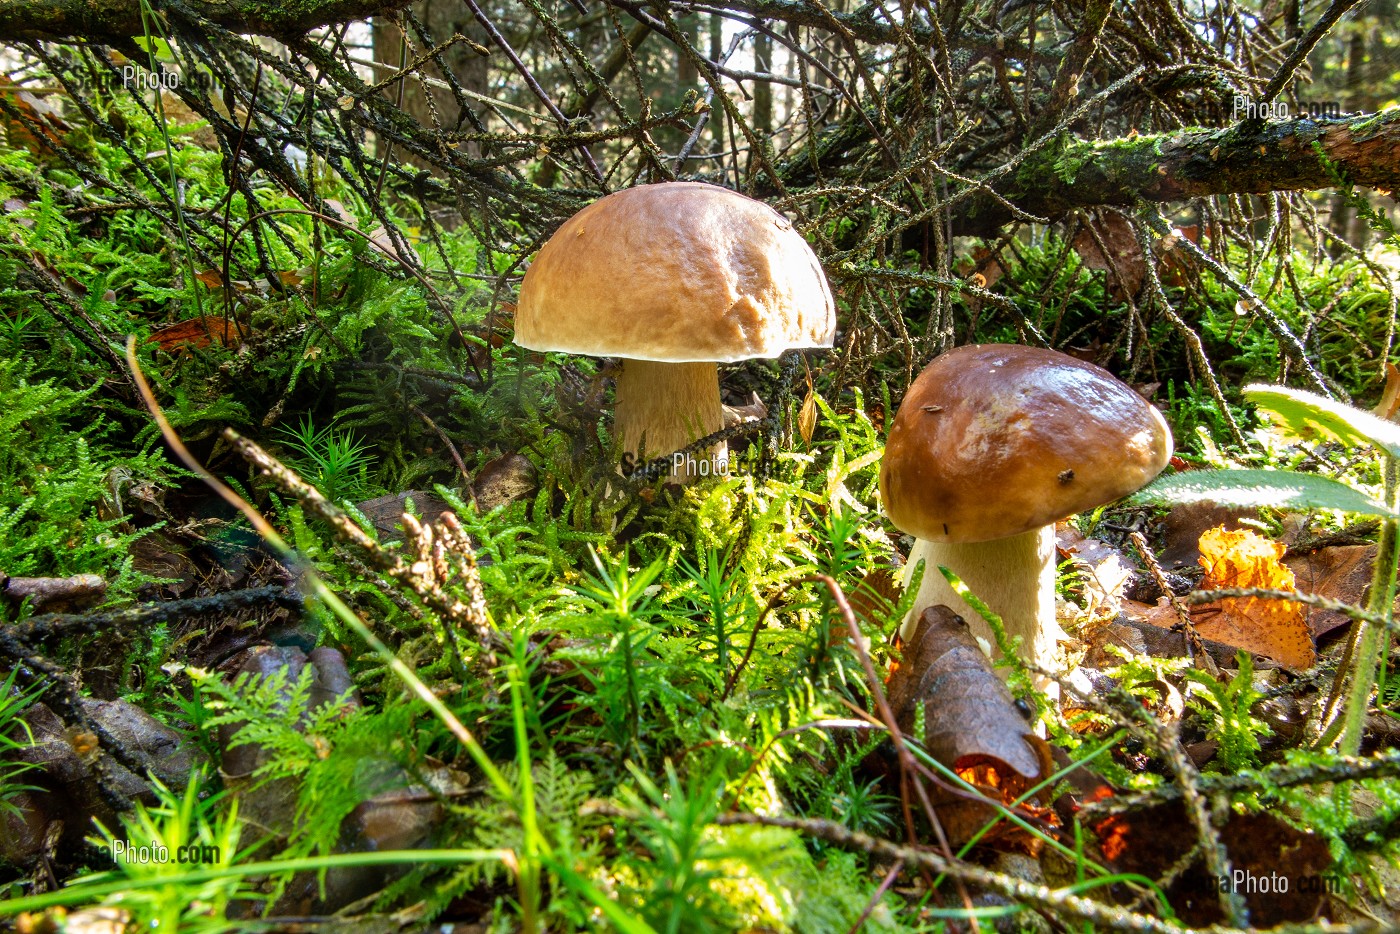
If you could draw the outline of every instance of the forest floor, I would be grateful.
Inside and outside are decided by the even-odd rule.
[[[732,408],[729,472],[683,484],[642,472],[623,479],[607,416],[613,370],[596,359],[527,352],[512,343],[509,309],[494,301],[470,234],[405,226],[414,242],[392,239],[349,191],[328,191],[345,230],[328,228],[286,194],[262,193],[286,218],[257,244],[231,235],[248,218],[213,149],[180,148],[190,229],[227,233],[223,258],[182,248],[149,213],[99,207],[43,146],[0,151],[0,290],[0,580],[0,924],[27,931],[271,929],[359,931],[654,930],[1122,930],[1383,928],[1400,916],[1400,686],[1394,640],[1396,394],[1380,368],[1389,296],[1360,260],[1320,266],[1290,255],[1299,301],[1281,311],[1317,352],[1317,366],[1358,405],[1243,394],[1246,382],[1279,382],[1284,360],[1271,330],[1207,274],[1175,283],[1220,367],[1217,399],[1170,328],[1154,332],[1157,371],[1120,374],[1162,409],[1177,441],[1168,489],[1057,524],[1058,684],[1048,695],[1021,661],[992,662],[959,624],[935,613],[913,650],[895,639],[914,598],[903,577],[913,539],[892,526],[879,504],[880,457],[906,381],[901,352],[849,383],[834,353],[723,367],[724,402]],[[1111,333],[1129,314],[1093,251],[1049,238],[981,282],[1041,312],[1037,333]],[[967,342],[1026,342],[1024,325],[962,304]],[[86,145],[119,176],[128,154],[95,136]],[[1206,593],[1234,588],[1300,592],[1304,602]],[[128,130],[154,151],[161,134],[135,109]],[[1088,338],[1060,345],[1115,366]],[[943,664],[950,679],[914,678]]]

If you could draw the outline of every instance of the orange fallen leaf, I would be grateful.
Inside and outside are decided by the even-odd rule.
[[[220,316],[207,315],[179,322],[153,332],[149,340],[159,344],[164,351],[172,352],[188,346],[198,348],[203,348],[215,343],[227,346],[238,342],[238,333],[233,322]]]
[[[1302,605],[1288,601],[1250,597],[1223,600],[1195,608],[1192,614],[1195,627],[1202,637],[1221,642],[1272,658],[1288,668],[1303,669],[1311,667],[1315,660],[1315,651]],[[1205,531],[1200,538],[1200,564],[1205,570],[1203,589],[1257,588],[1292,591],[1297,589],[1294,572],[1280,562],[1287,548],[1250,530],[1226,530],[1223,526]]]
[[[69,125],[63,120],[62,109],[55,100],[50,100],[48,96],[31,92],[7,78],[0,75],[0,93],[10,98],[14,109],[28,120],[13,118],[6,112],[0,112],[0,129],[4,134],[10,148],[24,147],[37,154],[50,152],[62,143],[62,133],[69,129]]]

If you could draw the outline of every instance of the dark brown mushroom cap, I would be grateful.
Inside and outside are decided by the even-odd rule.
[[[1020,534],[1123,497],[1144,485],[1164,468],[1174,449],[1169,430],[1157,410],[1130,387],[1099,366],[1047,349],[995,344],[962,346],[937,357],[918,377],[904,399],[890,432],[881,469],[881,492],[887,514],[898,528],[921,539],[950,543],[986,541]]]
[[[538,253],[522,282],[515,318],[515,342],[526,348],[667,362],[726,362],[779,355],[789,349],[832,346],[836,322],[832,294],[815,253],[786,217],[762,202],[718,186],[692,182],[671,182],[634,187],[605,196],[568,219]]]

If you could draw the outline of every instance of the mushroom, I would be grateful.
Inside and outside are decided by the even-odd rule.
[[[1040,669],[1053,669],[1059,628],[1055,612],[1055,521],[1126,496],[1163,470],[1174,449],[1168,427],[1157,410],[1130,387],[1099,366],[1048,349],[992,344],[958,347],[936,358],[911,385],[891,428],[879,480],[885,510],[895,526],[917,538],[906,567],[906,582],[920,559],[927,563],[919,592],[901,631],[906,643],[925,608],[942,603],[964,617],[977,635],[990,640],[990,628],[951,588],[937,567],[948,567],[1002,620],[1010,638],[1021,637],[1021,656]]]
[[[716,363],[778,356],[788,349],[832,346],[835,328],[834,303],[822,269],[812,249],[783,215],[761,202],[720,187],[695,182],[669,182],[632,188],[605,196],[568,219],[542,248],[523,279],[515,316],[515,341],[525,348],[625,358],[616,384],[615,427],[627,463],[642,449],[648,458],[668,454],[720,429],[724,423]],[[673,463],[672,473],[679,478],[728,470],[725,444],[714,447],[711,463],[682,458]]]

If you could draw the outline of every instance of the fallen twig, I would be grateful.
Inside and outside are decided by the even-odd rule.
[[[157,602],[113,612],[86,614],[46,614],[33,617],[10,628],[10,633],[27,642],[36,642],[60,636],[90,633],[111,629],[140,627],[172,622],[189,617],[229,612],[259,605],[275,605],[295,610],[301,609],[305,597],[295,588],[283,586],[266,586],[226,592],[204,597]]]

